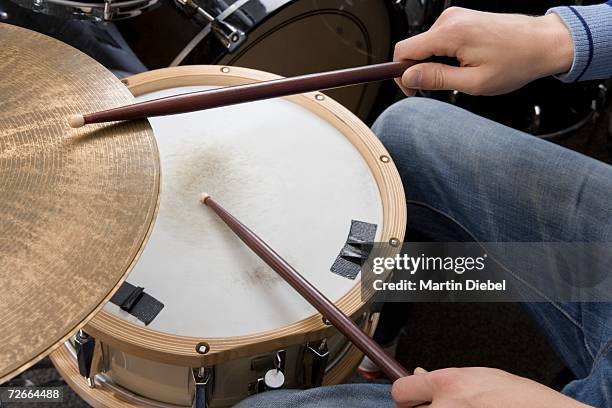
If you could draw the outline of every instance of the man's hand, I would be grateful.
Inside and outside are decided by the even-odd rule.
[[[415,375],[399,379],[393,384],[392,396],[398,408],[417,407],[444,408],[513,408],[517,407],[526,408],[584,408],[588,406],[572,399],[545,386],[531,380],[513,375],[501,370],[489,368],[473,367],[475,368],[451,368],[428,372],[418,367],[415,371]],[[432,403],[422,405],[424,400]]]
[[[452,7],[443,12],[430,30],[397,43],[395,47],[394,60],[424,60],[434,56],[456,57],[460,64],[460,68],[434,63],[417,64],[406,71],[398,83],[407,95],[414,95],[415,89],[444,90],[455,90],[474,95],[495,95],[512,91],[535,79],[569,71],[573,61],[573,42],[570,32],[558,16],[554,14],[538,17],[510,14],[497,14]]]

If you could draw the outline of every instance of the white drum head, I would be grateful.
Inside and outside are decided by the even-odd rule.
[[[211,110],[151,119],[161,157],[162,189],[158,217],[147,245],[128,279],[131,284],[144,287],[145,291],[166,305],[148,328],[169,334],[205,338],[241,336],[278,329],[306,318],[317,312],[260,260],[223,224],[211,210],[199,203],[200,193],[207,192],[220,204],[254,231],[328,297],[336,302],[359,282],[331,273],[330,268],[346,241],[352,219],[377,224],[377,235],[381,233],[383,216],[381,199],[376,182],[364,158],[345,136],[330,123],[298,104],[280,98]],[[207,87],[181,87],[150,93],[137,98],[143,100],[205,89]],[[108,304],[105,310],[139,325],[143,324],[113,304]]]

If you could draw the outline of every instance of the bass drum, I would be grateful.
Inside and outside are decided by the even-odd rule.
[[[392,57],[393,44],[407,33],[405,13],[396,2],[375,0],[300,0],[296,1],[250,0],[210,0],[194,2],[181,0],[181,3],[167,4],[152,12],[117,25],[137,55],[149,69],[180,65],[210,64],[233,65],[257,69],[287,76],[386,62]],[[397,91],[391,81],[359,85],[325,92],[364,120],[372,118],[393,101]]]

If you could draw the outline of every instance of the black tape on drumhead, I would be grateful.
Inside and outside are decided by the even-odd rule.
[[[135,286],[127,282],[124,282],[117,292],[113,296],[110,301],[125,311],[136,317],[146,325],[152,322],[164,307],[165,305],[150,295],[144,292],[144,288]]]
[[[352,220],[348,237],[346,242],[330,269],[334,273],[352,280],[354,280],[359,273],[363,265],[367,259],[372,249],[372,244],[376,235],[377,225],[365,222]]]

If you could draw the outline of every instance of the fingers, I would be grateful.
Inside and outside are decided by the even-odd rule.
[[[411,97],[411,96],[415,96],[417,92],[417,90],[407,88],[402,85],[401,78],[396,78],[395,81],[398,86],[402,91],[405,95]]]
[[[413,36],[396,43],[394,51],[394,61],[405,60],[414,60],[419,61],[424,60],[433,56],[454,56],[453,47],[451,47],[452,42],[444,39],[438,30],[429,30],[429,31]]]
[[[421,61],[436,55],[435,51],[440,51],[437,36],[428,31],[406,39],[395,44],[393,61],[410,60]],[[406,96],[413,96],[416,94],[416,90],[405,87],[400,79],[396,77],[395,81]]]
[[[458,57],[459,51],[466,48],[466,42],[470,38],[470,11],[456,8],[450,8],[443,13],[430,30],[397,43],[394,52],[394,60],[409,60],[424,61],[434,56]],[[474,66],[468,67],[459,67],[429,62],[422,62],[405,71],[401,79],[396,79],[396,81],[405,94],[410,96],[414,95],[416,89],[435,90],[456,90],[470,94],[479,94],[481,79],[476,75],[483,72]]]
[[[414,375],[424,374],[428,373],[428,371],[420,367],[416,367],[414,370]],[[430,408],[434,406],[429,403],[429,402],[423,404],[414,406],[414,408],[424,408],[428,407]]]
[[[458,67],[446,65],[438,63],[423,63],[412,66],[405,71],[400,81],[400,87],[404,90],[426,89],[427,90],[455,90],[473,95],[480,93],[478,85],[479,69],[475,67]]]
[[[392,397],[398,408],[409,408],[416,407],[433,400],[433,388],[429,380],[429,377],[426,372],[424,373],[401,378],[394,382],[392,389]]]

